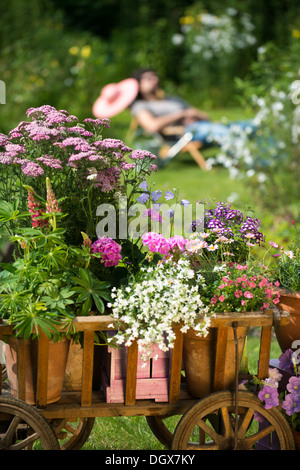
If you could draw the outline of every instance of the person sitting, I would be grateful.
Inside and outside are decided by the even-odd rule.
[[[188,102],[177,96],[166,96],[159,86],[159,78],[155,70],[150,68],[142,68],[135,71],[131,78],[126,79],[118,83],[106,85],[102,90],[101,94],[94,104],[93,109],[93,114],[99,118],[109,118],[129,107],[139,126],[146,132],[150,134],[163,133],[163,130],[169,126],[182,126],[185,132],[192,132],[192,140],[200,141],[205,145],[209,145],[213,142],[216,143],[229,133],[230,126],[237,123],[226,124],[212,122],[207,113],[190,105]],[[244,128],[248,126],[253,129],[251,122],[238,122],[238,124]]]

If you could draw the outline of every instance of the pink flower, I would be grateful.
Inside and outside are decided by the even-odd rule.
[[[272,247],[277,248],[278,248],[278,244],[272,241],[269,241],[269,243]]]
[[[219,301],[222,302],[225,300],[225,296],[222,294],[223,295],[219,296]]]
[[[242,299],[241,304],[243,307],[246,303],[246,301],[244,300],[243,301]]]
[[[120,253],[122,249],[120,245],[110,238],[101,237],[91,245],[91,253],[101,253],[101,262],[104,263],[105,267],[109,267],[116,266],[122,258]]]
[[[247,299],[253,298],[253,293],[252,293],[248,291],[247,290],[244,294],[244,297],[249,298]]]
[[[40,201],[36,198],[36,192],[29,186],[25,186],[28,192],[28,209],[31,216],[32,222],[32,226],[33,228],[42,227],[47,227],[48,225],[48,221],[42,219],[43,213],[45,210],[42,206]]]

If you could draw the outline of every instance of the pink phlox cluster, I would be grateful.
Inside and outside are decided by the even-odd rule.
[[[101,262],[107,267],[117,266],[122,258],[121,251],[121,246],[116,242],[110,238],[100,237],[91,245],[91,253],[101,253]]]
[[[184,237],[175,235],[174,237],[166,238],[162,235],[158,233],[154,232],[149,232],[142,236],[143,244],[148,247],[151,252],[158,253],[162,255],[169,255],[173,250],[177,249],[183,252],[185,249],[186,240]]]

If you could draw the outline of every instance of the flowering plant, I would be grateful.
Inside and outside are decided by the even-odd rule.
[[[187,15],[180,19],[181,27],[181,34],[176,34],[173,38],[174,44],[180,44],[185,41],[192,53],[201,55],[207,61],[228,55],[233,54],[235,50],[244,49],[256,43],[256,39],[253,33],[254,27],[250,15],[240,12],[233,8],[228,8],[225,12],[218,16],[206,11],[194,11],[194,7],[191,7]]]
[[[188,239],[181,236],[167,238],[160,234],[155,232],[149,232],[142,237],[143,243],[149,247],[150,251],[159,253],[164,256],[168,254],[176,246],[181,252],[186,251],[196,266],[209,264],[213,267],[220,262],[225,262],[229,260],[233,262],[244,263],[249,259],[252,248],[264,242],[265,236],[260,230],[261,223],[259,219],[249,217],[244,215],[242,211],[233,209],[229,203],[219,202],[214,209],[204,210],[204,218],[192,221],[191,228],[192,233]]]
[[[296,230],[296,236],[288,246],[289,247],[280,246],[274,241],[269,242],[270,246],[268,250],[272,257],[274,262],[270,265],[270,273],[269,277],[276,281],[279,287],[292,292],[300,292],[300,239],[295,221],[291,221]],[[275,252],[271,251],[275,248]]]
[[[181,259],[175,265],[172,261],[162,262],[155,265],[143,266],[138,274],[130,279],[129,284],[118,289],[113,288],[111,295],[113,300],[111,304],[113,318],[125,325],[125,329],[119,331],[110,341],[128,346],[136,339],[142,352],[141,356],[145,361],[151,354],[151,345],[156,344],[161,350],[165,351],[174,346],[175,335],[173,328],[174,324],[182,324],[181,331],[186,332],[189,328],[193,328],[201,335],[207,335],[210,320],[207,314],[208,310],[202,303],[199,291],[199,285],[205,281],[190,268],[188,260]],[[203,316],[199,321],[199,311]]]
[[[181,259],[187,260],[194,271],[200,275],[205,282],[199,284],[199,289],[202,303],[208,308],[210,312],[227,312],[234,311],[239,312],[270,308],[272,304],[276,305],[279,301],[279,296],[272,282],[254,268],[244,264],[243,265],[236,262],[226,261],[221,262],[216,259],[214,264],[210,260],[206,261],[206,250],[210,256],[210,247],[203,240],[192,237],[188,239],[184,239],[184,237],[176,236],[165,239],[162,235],[154,233],[148,233],[142,237],[144,244],[149,247],[150,252],[163,254],[163,259],[170,259],[175,263]]]
[[[256,379],[261,389],[258,395],[261,401],[265,403],[264,407],[268,409],[281,404],[281,409],[293,430],[300,431],[300,377],[299,356],[289,348],[279,358],[279,370],[276,368],[269,369],[269,377],[260,381]]]
[[[45,197],[45,177],[50,178],[56,196],[60,202],[63,213],[68,215],[61,221],[66,230],[66,237],[72,244],[80,244],[82,230],[91,238],[95,236],[97,223],[96,210],[99,205],[104,203],[113,204],[118,210],[118,202],[121,195],[127,196],[129,202],[138,185],[157,167],[152,163],[156,157],[148,151],[133,150],[119,140],[110,138],[103,139],[101,134],[104,128],[109,127],[110,120],[86,118],[81,124],[76,116],[70,115],[66,110],[57,110],[51,106],[45,105],[38,108],[27,109],[27,116],[32,120],[20,122],[8,135],[0,134],[0,169],[1,175],[0,194],[2,199],[6,201],[7,193],[20,200],[20,209],[25,210],[27,194],[23,188],[24,184],[29,185],[41,196]]]

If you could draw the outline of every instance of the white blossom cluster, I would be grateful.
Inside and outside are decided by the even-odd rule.
[[[255,177],[259,183],[265,183],[267,176],[266,172],[270,170],[280,156],[282,157],[287,149],[300,144],[300,106],[295,106],[291,107],[289,94],[281,90],[272,89],[266,98],[253,96],[252,101],[257,110],[256,114],[252,121],[252,127],[243,127],[238,124],[231,126],[227,135],[217,140],[220,149],[214,157],[207,159],[207,168],[210,169],[216,165],[222,165],[229,170],[230,178]],[[253,134],[253,126],[256,130]]]
[[[238,14],[237,10],[233,8],[228,8],[225,13],[219,16],[205,12],[199,14],[195,17],[186,17],[186,20],[181,27],[182,34],[178,34],[174,35],[172,40],[175,45],[179,45],[185,41],[188,35],[191,53],[197,54],[201,54],[206,61],[216,57],[220,57],[224,54],[231,54],[238,49],[243,49],[256,43],[256,39],[252,32],[255,28],[251,20],[251,15],[244,13]]]
[[[108,306],[112,308],[112,317],[126,325],[125,329],[119,331],[109,340],[129,347],[135,339],[137,340],[143,361],[151,356],[151,346],[156,345],[164,352],[174,347],[175,335],[172,324],[180,324],[181,331],[185,332],[190,328],[195,329],[199,335],[207,335],[210,322],[208,314],[208,309],[203,305],[199,291],[199,285],[203,285],[203,278],[196,274],[190,267],[188,261],[180,259],[176,265],[173,261],[162,262],[156,266],[142,267],[138,276],[130,281],[127,286],[112,290],[113,302]]]

